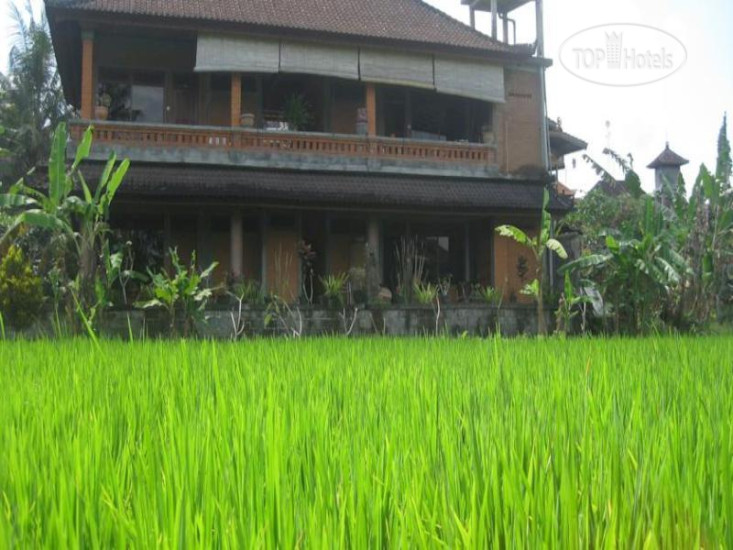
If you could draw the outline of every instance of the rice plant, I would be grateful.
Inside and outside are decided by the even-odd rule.
[[[335,339],[231,343],[111,342],[0,342],[0,548],[298,547],[445,548],[701,548],[733,547],[733,339],[712,337],[696,339],[537,341]]]

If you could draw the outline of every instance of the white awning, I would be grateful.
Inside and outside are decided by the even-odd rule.
[[[434,89],[435,85],[433,70],[433,56],[404,53],[395,51],[362,49],[360,53],[360,72],[362,81]]]
[[[359,80],[359,52],[357,48],[348,48],[334,47],[305,43],[283,41],[280,53],[280,68],[281,72],[311,74],[355,80]]]
[[[435,81],[437,92],[493,102],[505,102],[504,72],[503,67],[492,65],[482,62],[453,58],[435,57]]]
[[[198,38],[196,67],[195,72],[243,72],[276,73],[280,71],[280,43],[276,40],[269,40],[256,38],[234,37],[200,34]]]

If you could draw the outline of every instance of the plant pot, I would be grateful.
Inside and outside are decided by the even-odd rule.
[[[255,115],[252,113],[243,113],[241,116],[241,126],[245,128],[254,128],[255,124]]]
[[[96,120],[100,120],[105,121],[108,119],[109,113],[109,108],[104,106],[96,106],[95,108],[94,115]]]
[[[496,144],[496,139],[495,135],[493,131],[486,130],[482,132],[482,139],[484,144],[491,146],[495,146]]]

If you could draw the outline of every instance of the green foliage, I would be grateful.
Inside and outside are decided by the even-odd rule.
[[[285,120],[289,125],[290,130],[297,131],[305,130],[312,122],[313,118],[310,105],[306,99],[302,94],[294,94],[288,97],[283,107],[284,116]]]
[[[64,99],[55,63],[55,57],[46,18],[36,19],[30,7],[23,13],[17,3],[11,3],[11,18],[16,30],[9,57],[7,75],[0,74],[0,124],[8,130],[0,138],[0,147],[7,149],[10,157],[7,162],[0,166],[0,179],[15,181],[44,161],[50,152],[51,138],[54,128],[67,117],[70,111]]]
[[[636,236],[644,215],[645,203],[645,198],[636,198],[629,194],[622,194],[616,197],[610,196],[596,189],[577,202],[576,208],[563,219],[562,225],[578,232],[584,236],[584,243],[587,253],[596,253],[602,251],[605,247],[605,234],[611,232],[619,238],[631,238]]]
[[[438,288],[431,283],[416,283],[414,286],[414,296],[418,303],[422,305],[430,305],[435,301],[438,295]]]
[[[606,249],[603,253],[586,256],[563,266],[563,272],[578,271],[592,279],[602,293],[614,321],[613,329],[617,332],[648,332],[659,328],[663,315],[669,313],[669,307],[680,294],[685,278],[691,269],[684,257],[679,254],[672,232],[667,227],[661,208],[657,207],[652,198],[647,198],[644,220],[640,228],[640,238],[619,240],[611,235],[606,235]]]
[[[663,549],[730,548],[733,474],[731,424],[733,413],[733,337],[544,340],[320,339],[293,341],[254,340],[241,345],[188,342],[101,343],[101,352],[87,341],[4,343],[0,348],[0,426],[1,548],[550,548],[650,548],[652,539]]]
[[[195,333],[196,323],[204,320],[204,311],[209,300],[213,295],[213,289],[206,286],[207,280],[219,263],[214,262],[207,268],[202,271],[198,270],[195,251],[192,255],[190,265],[186,266],[181,263],[177,249],[170,249],[170,256],[173,269],[172,275],[165,271],[154,273],[149,271],[153,298],[136,304],[140,309],[163,308],[169,316],[171,333],[175,335],[177,331],[177,319],[180,314],[183,325],[183,336],[188,337]]]
[[[577,294],[570,275],[570,271],[565,271],[564,278],[563,290],[558,303],[558,308],[556,312],[557,328],[557,333],[566,335],[572,331],[572,326],[573,320],[580,314],[579,306],[591,303],[591,300],[586,296]],[[584,333],[585,327],[582,327]]]
[[[490,286],[475,285],[474,289],[474,293],[479,297],[481,301],[490,306],[500,306],[503,299],[503,292]]]
[[[727,115],[726,113],[721,127],[718,140],[718,155],[716,171],[716,175],[717,179],[723,182],[724,187],[728,189],[730,188],[733,169],[733,160],[731,156],[731,146],[728,138],[727,129]]]
[[[61,242],[54,265],[60,275],[60,284],[64,285],[74,300],[74,307],[81,310],[85,324],[88,320],[93,324],[98,312],[106,307],[106,303],[100,301],[100,289],[109,275],[102,272],[99,260],[107,243],[109,210],[129,168],[129,160],[117,163],[116,155],[111,154],[95,189],[90,188],[80,171],[80,166],[89,157],[93,136],[92,126],[87,129],[77,149],[72,165],[67,167],[66,150],[68,135],[66,125],[61,123],[55,131],[48,164],[48,194],[26,185],[21,181],[12,186],[8,194],[0,195],[0,208],[12,214],[11,222],[0,242],[0,246],[16,236],[18,229],[26,226],[45,231]],[[66,268],[66,256],[69,249],[75,255],[77,270],[72,275]]]
[[[265,296],[259,282],[252,280],[242,280],[233,284],[228,294],[237,301],[245,305],[257,306],[264,305],[265,301]]]
[[[26,259],[21,249],[15,246],[11,246],[0,262],[0,312],[5,320],[15,329],[22,330],[32,325],[40,313],[43,303],[43,293],[41,279],[35,275],[30,264]]]
[[[330,306],[339,307],[344,307],[346,285],[348,281],[348,275],[344,273],[336,275],[330,275],[320,278],[320,280],[323,290],[324,296],[328,301]]]

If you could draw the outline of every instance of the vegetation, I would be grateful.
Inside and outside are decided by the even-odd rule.
[[[77,149],[73,163],[67,167],[66,154],[68,135],[66,125],[62,123],[56,130],[48,166],[48,193],[44,192],[21,181],[12,186],[7,194],[0,195],[0,207],[13,214],[8,228],[0,240],[0,246],[10,241],[22,227],[33,227],[48,234],[50,245],[46,252],[52,255],[51,263],[55,281],[60,288],[53,293],[56,297],[64,294],[73,298],[73,304],[85,323],[92,323],[101,309],[106,307],[106,294],[100,291],[110,274],[104,272],[99,260],[104,250],[108,250],[109,217],[110,207],[129,167],[129,160],[118,164],[115,154],[111,155],[95,188],[90,188],[80,170],[81,163],[88,158],[92,144],[92,128],[87,129]],[[73,260],[69,266],[69,253]]]
[[[35,18],[30,7],[23,13],[16,4],[11,4],[11,17],[15,24],[16,35],[10,52],[7,75],[0,74],[0,124],[8,130],[5,134],[0,136],[0,145],[9,151],[9,162],[0,165],[0,179],[15,181],[48,158],[53,131],[69,114],[63,95],[48,27],[45,17]]]
[[[360,340],[258,341],[249,344],[173,343],[102,343],[99,350],[84,340],[58,343],[6,343],[0,346],[0,385],[11,389],[0,402],[0,491],[0,547],[406,547],[717,548],[733,546],[733,371],[729,368],[733,339],[711,337],[696,339],[533,341]]]
[[[345,298],[346,285],[348,281],[348,275],[344,273],[337,275],[330,275],[319,279],[322,285],[324,298],[328,301],[328,305],[332,307],[340,308],[344,306]]]
[[[660,196],[648,196],[641,191],[638,175],[634,172],[632,159],[627,160],[612,151],[605,151],[624,173],[625,192],[619,197],[603,196],[603,192],[594,192],[582,200],[577,211],[563,223],[578,230],[585,236],[586,255],[565,266],[564,270],[586,279],[586,287],[593,286],[604,300],[602,317],[605,330],[635,334],[670,328],[687,331],[703,329],[725,316],[725,309],[733,307],[733,276],[733,194],[731,190],[730,147],[727,137],[727,119],[724,119],[718,139],[718,157],[716,173],[712,173],[703,165],[689,195],[683,177],[677,182],[668,182]],[[605,181],[616,181],[601,165],[589,159]]]
[[[0,262],[0,313],[5,321],[13,328],[21,330],[31,326],[39,314],[43,303],[43,291],[40,277],[35,275],[30,264],[25,257],[22,250],[15,246],[11,246]]]
[[[196,333],[196,323],[204,320],[204,314],[207,303],[213,295],[213,291],[206,283],[218,264],[215,262],[200,272],[197,264],[195,251],[191,257],[190,265],[186,266],[182,263],[176,249],[170,249],[170,255],[173,273],[169,273],[165,270],[157,273],[149,271],[153,298],[136,304],[142,309],[161,308],[165,310],[169,318],[171,334],[178,335],[178,321],[182,324],[184,338]]]

